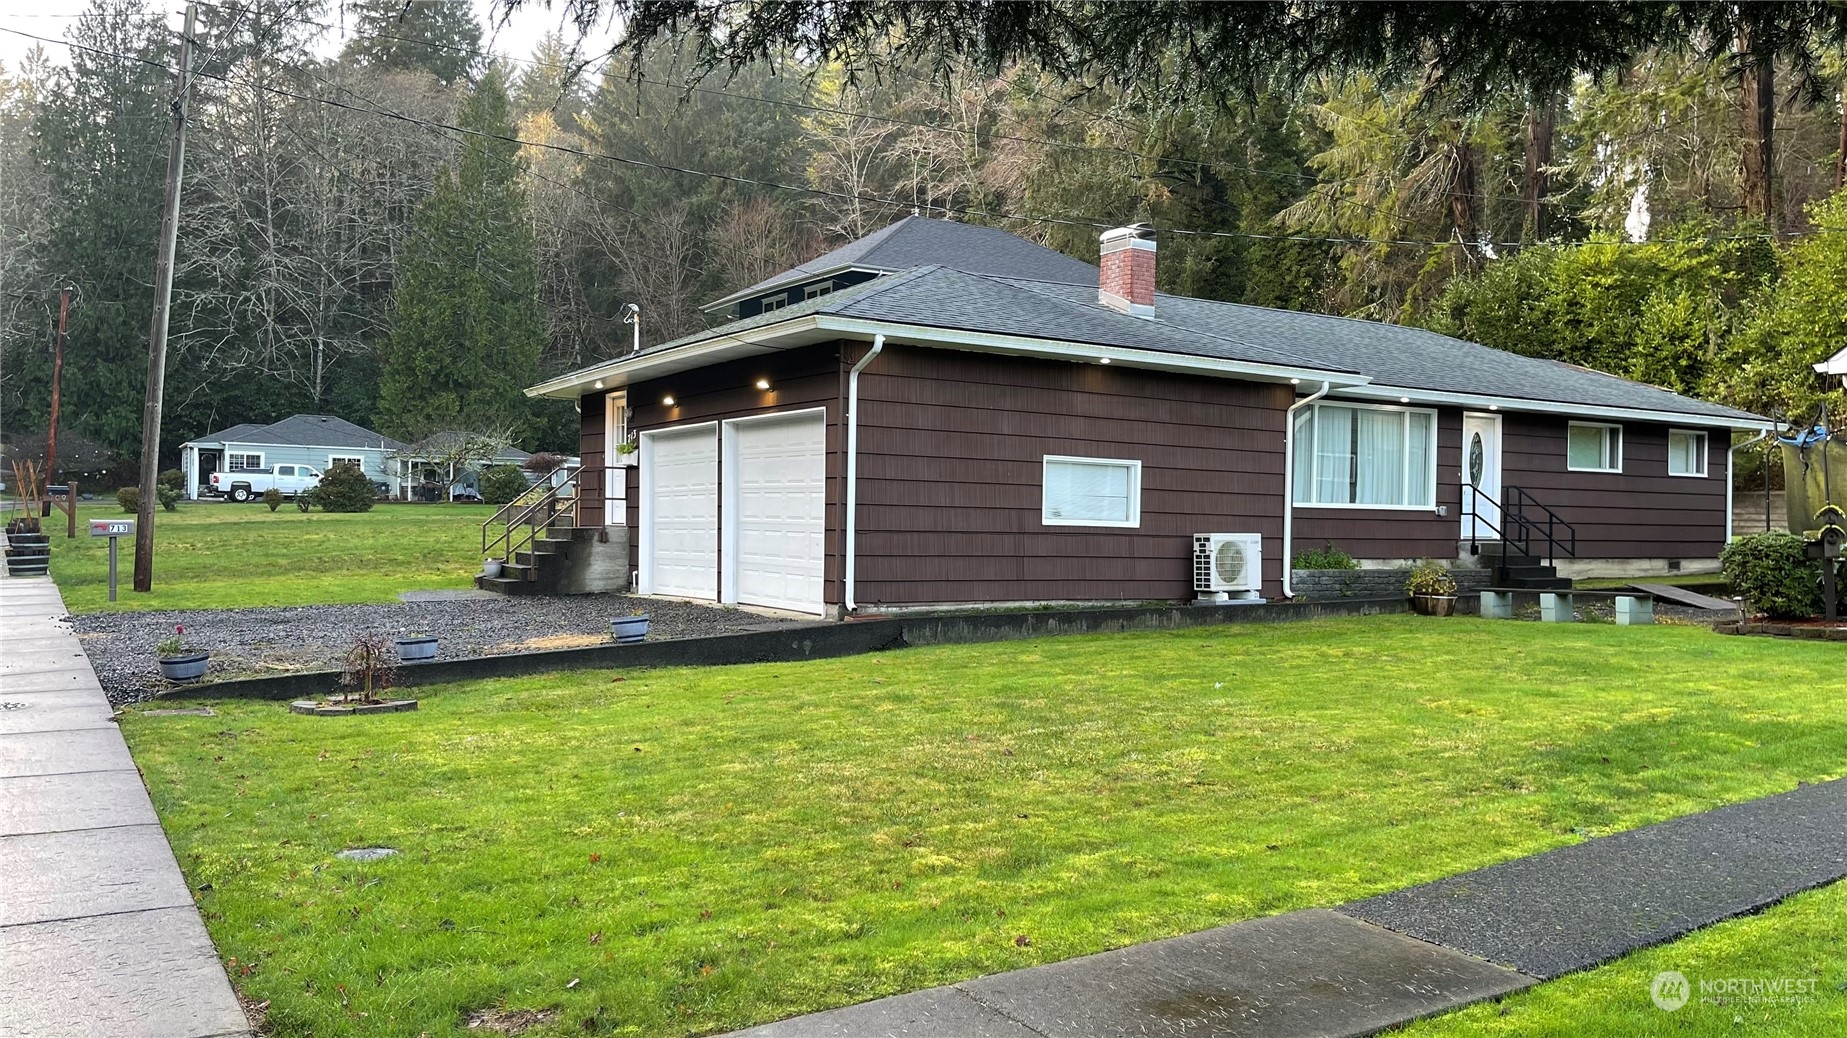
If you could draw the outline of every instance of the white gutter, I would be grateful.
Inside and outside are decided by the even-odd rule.
[[[1725,512],[1725,543],[1730,543],[1735,539],[1734,530],[1734,481],[1735,455],[1737,451],[1754,445],[1766,439],[1771,435],[1769,430],[1763,430],[1749,440],[1731,446],[1727,456]],[[1766,458],[1766,470],[1765,477],[1768,481],[1768,458]]]
[[[1446,405],[1497,412],[1506,411],[1552,414],[1581,418],[1600,418],[1710,428],[1769,430],[1769,420],[1754,416],[1743,418],[1649,409],[1570,403],[1519,398],[1404,388],[1374,382],[1363,386],[1341,387],[1338,391],[1339,398],[1352,398],[1396,404],[1405,402],[1406,397],[1411,405]]]
[[[885,335],[879,334],[874,338],[870,351],[851,368],[849,378],[847,424],[845,544],[844,549],[844,611],[850,615],[857,607],[855,596],[857,514],[857,432],[859,375],[883,350]]]
[[[1295,415],[1302,408],[1327,395],[1332,387],[1330,382],[1322,381],[1320,389],[1311,395],[1296,402],[1288,408],[1285,417],[1285,455],[1282,550],[1282,593],[1285,598],[1292,598],[1293,532],[1294,437]]]

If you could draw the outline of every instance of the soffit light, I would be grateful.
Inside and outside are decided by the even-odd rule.
[[[599,389],[604,388],[604,381],[599,379],[595,381],[594,388]]]
[[[771,382],[766,378],[760,378],[755,381],[755,387],[759,390],[768,391],[771,387]]]
[[[661,402],[664,406],[671,407],[676,406],[676,402],[673,396],[669,395],[662,396]]]
[[[1100,364],[1106,365],[1111,363],[1111,358],[1107,357],[1102,357],[1099,361]]]

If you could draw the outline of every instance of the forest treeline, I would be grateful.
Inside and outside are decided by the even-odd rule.
[[[300,412],[332,413],[407,439],[450,428],[506,428],[527,448],[575,449],[571,405],[524,399],[523,385],[624,351],[623,304],[641,304],[645,339],[658,342],[717,322],[697,306],[911,213],[993,224],[1093,262],[1099,229],[1144,219],[1161,231],[1160,288],[1187,295],[1425,325],[1504,348],[1590,366],[1761,411],[1811,408],[1825,388],[1807,366],[1847,344],[1846,60],[1826,26],[1752,50],[1749,36],[1661,40],[1615,69],[1558,78],[1558,86],[1469,87],[1384,67],[1257,84],[1236,94],[1133,90],[1022,56],[996,67],[890,58],[867,71],[792,59],[713,69],[696,42],[664,35],[632,55],[582,57],[561,37],[520,58],[488,59],[468,4],[355,0],[277,5],[202,4],[180,229],[162,443]],[[113,451],[137,450],[175,48],[163,14],[142,0],[99,0],[55,42],[0,75],[0,422],[11,436],[45,427],[58,289],[74,289],[63,376],[64,427]]]

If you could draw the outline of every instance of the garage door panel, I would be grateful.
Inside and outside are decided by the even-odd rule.
[[[716,427],[683,431],[651,433],[650,495],[652,510],[650,552],[652,588],[655,593],[703,599],[717,599],[718,551],[718,443]]]
[[[730,496],[735,508],[736,590],[738,602],[819,613],[824,607],[825,513],[825,421],[818,415],[738,423],[727,434],[737,436],[735,485]]]

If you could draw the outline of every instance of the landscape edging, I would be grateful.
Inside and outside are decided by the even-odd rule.
[[[1238,605],[1137,607],[939,614],[833,622],[806,623],[757,631],[644,642],[456,658],[400,666],[394,686],[401,688],[500,677],[514,677],[581,669],[730,665],[843,657],[912,646],[979,643],[1063,635],[1180,629],[1215,624],[1276,622],[1408,612],[1408,598],[1394,596],[1309,602]],[[292,699],[334,692],[340,680],[339,671],[308,671],[208,682],[161,691],[156,699]]]

